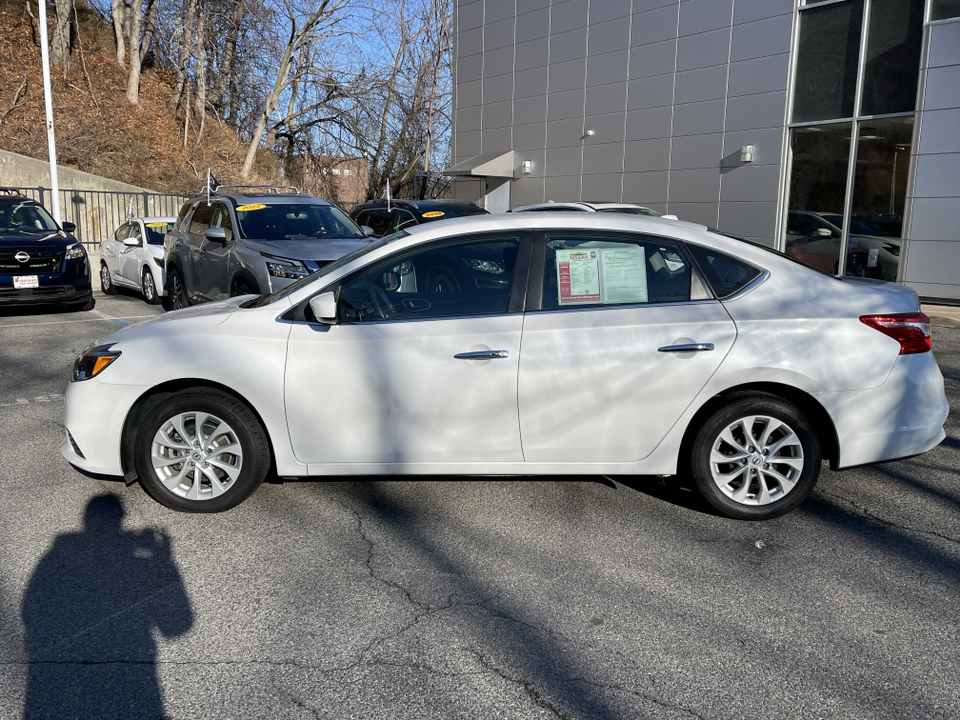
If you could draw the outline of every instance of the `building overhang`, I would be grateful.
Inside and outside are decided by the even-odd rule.
[[[443,170],[444,175],[459,177],[484,177],[513,178],[515,165],[514,160],[514,150],[503,153],[495,152],[477,155],[457,164],[450,168]]]

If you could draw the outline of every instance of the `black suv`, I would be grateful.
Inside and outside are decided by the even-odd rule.
[[[73,223],[64,222],[62,230],[43,206],[12,188],[0,188],[0,306],[55,303],[66,304],[77,310],[93,309],[94,303],[88,255],[82,245],[72,234],[76,228]]]
[[[374,235],[379,236],[391,234],[411,225],[426,223],[439,220],[483,214],[489,214],[488,211],[471,202],[455,200],[389,200],[382,199],[369,201],[358,206],[351,212],[351,216],[359,225],[371,228]]]
[[[366,246],[370,240],[344,211],[329,202],[300,192],[296,189],[267,186],[221,186],[216,191],[193,197],[184,204],[173,228],[164,238],[166,281],[165,309],[177,309],[195,303],[220,300],[237,295],[273,293],[346,254]]]

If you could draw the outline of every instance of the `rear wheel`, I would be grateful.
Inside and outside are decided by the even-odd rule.
[[[135,465],[140,482],[148,494],[163,505],[182,512],[220,512],[236,506],[248,497],[264,480],[270,465],[270,452],[266,434],[257,418],[247,406],[232,396],[213,388],[199,388],[175,395],[163,401],[148,414],[138,429],[134,451]]]
[[[821,464],[821,452],[819,442],[808,421],[796,406],[778,397],[761,393],[738,393],[731,396],[708,417],[696,434],[692,443],[689,470],[700,491],[711,506],[723,514],[738,519],[762,520],[777,517],[791,511],[809,496],[819,476]]]
[[[116,294],[117,291],[112,281],[109,269],[105,261],[101,261],[100,266],[100,275],[101,289],[104,294]]]
[[[252,294],[255,294],[254,291],[245,280],[239,280],[234,283],[231,293],[231,297],[235,297]]]
[[[144,268],[142,273],[141,284],[142,293],[145,301],[151,305],[159,304],[161,298],[157,291],[153,275],[149,268]]]

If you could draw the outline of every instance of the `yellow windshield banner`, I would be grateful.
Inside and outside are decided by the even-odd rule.
[[[445,213],[441,211],[430,211],[422,215],[423,218],[433,218],[442,217]]]
[[[249,204],[236,207],[236,212],[244,212],[263,209],[267,206],[264,204]]]
[[[168,227],[172,223],[162,222],[153,222],[149,223],[146,223],[146,227],[153,228],[159,228]]]

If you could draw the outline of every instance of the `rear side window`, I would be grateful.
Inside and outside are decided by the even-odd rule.
[[[690,243],[687,247],[693,256],[704,276],[717,298],[722,299],[729,297],[738,292],[754,280],[761,274],[761,270],[739,259],[712,249]]]
[[[682,302],[690,299],[690,269],[687,261],[676,246],[650,238],[606,236],[548,235],[545,248],[542,310],[644,303]]]

